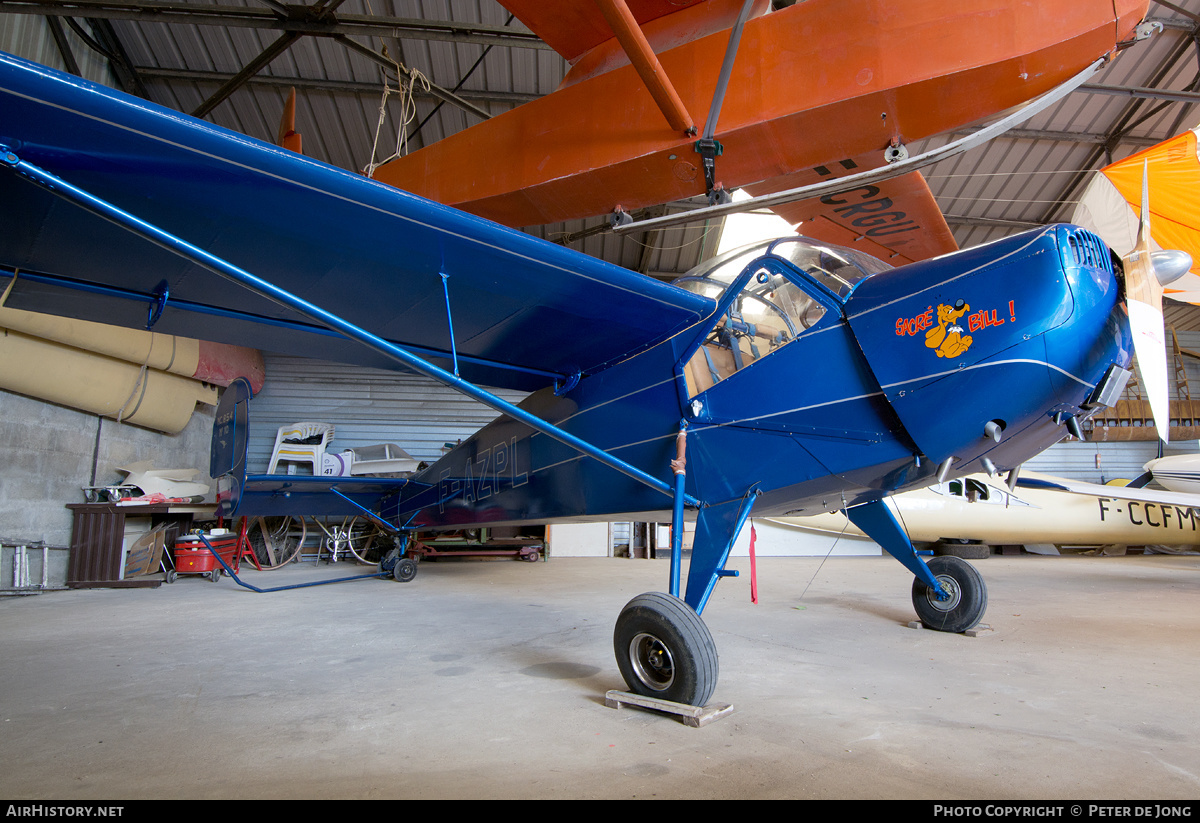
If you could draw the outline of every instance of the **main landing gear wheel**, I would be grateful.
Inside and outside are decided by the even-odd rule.
[[[987,593],[985,581],[975,568],[958,557],[950,556],[935,556],[929,560],[927,565],[935,577],[949,593],[949,597],[943,600],[938,599],[935,592],[919,579],[914,580],[912,591],[913,605],[921,621],[927,628],[954,633],[964,632],[972,628],[982,619],[987,606]]]
[[[698,615],[682,600],[665,593],[652,592],[638,595],[625,606],[618,618],[614,632],[614,649],[619,669],[631,691],[640,695],[696,706],[704,706],[714,691],[718,676],[718,658],[714,642],[707,627]]]

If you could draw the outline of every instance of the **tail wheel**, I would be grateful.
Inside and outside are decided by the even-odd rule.
[[[260,517],[252,519],[247,528],[247,539],[259,566],[264,569],[275,569],[293,560],[297,555],[307,535],[307,529],[303,518],[283,517]]]
[[[714,691],[718,676],[718,658],[714,642],[707,627],[698,615],[680,599],[664,593],[652,592],[639,595],[629,602],[619,615],[614,632],[614,649],[619,669],[631,691],[641,695],[696,706],[704,706]]]
[[[407,557],[401,557],[396,562],[392,572],[393,578],[399,582],[409,582],[415,578],[418,570],[418,565],[415,559]]]
[[[986,585],[978,571],[968,563],[957,557],[947,555],[931,557],[927,565],[946,593],[946,597],[939,599],[936,592],[920,580],[914,580],[912,591],[913,605],[921,621],[927,628],[954,633],[966,631],[978,624],[986,611],[987,603]]]

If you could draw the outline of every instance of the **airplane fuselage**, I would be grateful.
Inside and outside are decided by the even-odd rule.
[[[704,272],[684,280],[718,288],[742,275],[741,293],[699,324],[560,393],[548,388],[526,398],[521,407],[656,477],[668,478],[681,424],[687,430],[687,492],[706,505],[720,505],[757,492],[756,515],[809,514],[840,509],[931,483],[944,463],[952,475],[1011,469],[1066,436],[1065,420],[1087,415],[1108,372],[1127,368],[1131,352],[1120,286],[1107,250],[1094,236],[1073,226],[1054,226],[927,262],[888,270],[882,264],[834,290],[786,260],[788,242],[799,251],[791,256],[813,259],[802,241],[780,241],[766,257],[762,248],[725,262],[726,280],[715,284]],[[624,516],[662,519],[672,500],[660,490],[649,488],[508,417],[499,418],[414,479],[426,490],[404,496],[385,511],[402,523],[419,509],[414,525],[437,528],[470,523],[514,523]],[[798,323],[760,312],[752,323],[753,302],[785,301],[811,300]],[[853,256],[848,250],[817,246],[832,255]]]

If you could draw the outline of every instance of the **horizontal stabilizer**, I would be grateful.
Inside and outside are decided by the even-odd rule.
[[[246,478],[237,509],[232,517],[277,516],[350,517],[380,510],[383,499],[413,484],[406,478],[383,478],[289,475],[252,475]]]

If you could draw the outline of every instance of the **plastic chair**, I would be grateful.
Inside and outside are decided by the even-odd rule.
[[[325,452],[334,435],[335,428],[332,424],[308,422],[304,422],[278,428],[277,434],[267,474],[274,474],[279,461],[290,463],[287,467],[288,474],[295,474],[295,463],[311,463],[313,476],[321,476]]]

